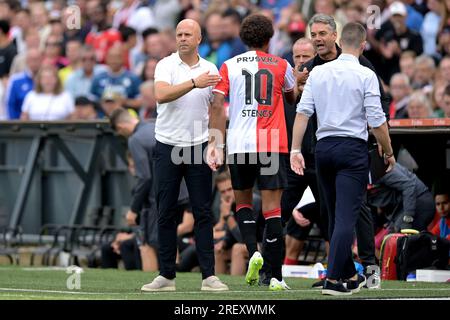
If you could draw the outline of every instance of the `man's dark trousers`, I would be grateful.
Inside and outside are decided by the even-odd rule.
[[[355,275],[356,271],[352,257],[351,247],[353,242],[355,226],[359,216],[364,193],[368,182],[369,163],[367,142],[361,139],[344,137],[326,137],[317,141],[316,152],[316,166],[319,182],[319,190],[329,217],[330,250],[328,260],[327,277],[335,280],[348,279]]]
[[[160,274],[166,278],[171,279],[175,278],[176,272],[177,232],[177,221],[179,221],[177,203],[182,177],[185,179],[195,220],[194,231],[197,253],[203,279],[215,274],[214,272],[213,216],[211,211],[212,191],[212,173],[209,167],[203,160],[203,154],[208,142],[192,147],[177,147],[157,142],[154,151],[156,199],[158,210],[158,229]]]

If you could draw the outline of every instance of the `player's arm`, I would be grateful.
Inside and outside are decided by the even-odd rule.
[[[159,104],[166,103],[173,101],[179,98],[192,90],[196,88],[205,88],[209,86],[215,86],[219,82],[220,78],[218,74],[211,75],[206,71],[197,77],[183,82],[175,85],[172,85],[166,82],[162,81],[157,81],[155,84],[155,98]]]
[[[287,61],[287,66],[285,74],[283,92],[284,90],[284,96],[286,100],[290,105],[294,105],[296,101],[297,95],[298,95],[295,90],[296,82],[296,80],[294,74],[293,69]]]
[[[210,130],[209,142],[215,147],[224,143],[225,132],[226,124],[226,117],[224,105],[225,100],[225,96],[219,92],[215,91],[213,101],[211,107]]]

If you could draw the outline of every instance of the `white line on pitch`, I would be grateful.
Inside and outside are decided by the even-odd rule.
[[[0,291],[9,292],[53,293],[61,294],[84,295],[127,295],[156,294],[160,295],[165,293],[174,294],[197,294],[201,293],[208,294],[214,293],[215,292],[193,291],[184,291],[162,292],[147,292],[143,293],[139,292],[95,292],[73,291],[48,290],[40,289],[32,289],[10,288],[0,288]],[[380,291],[446,291],[450,291],[450,288],[401,288],[397,289],[380,289]],[[221,294],[244,293],[265,293],[276,294],[276,292],[262,291],[233,290],[232,290],[227,291],[222,291],[216,292]],[[287,291],[283,291],[283,293],[288,292],[301,292],[320,293],[320,290],[304,289],[295,289]]]

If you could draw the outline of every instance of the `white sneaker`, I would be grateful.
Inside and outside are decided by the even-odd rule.
[[[160,275],[159,275],[150,283],[143,286],[142,285],[141,291],[145,292],[166,291],[174,291],[176,290],[175,285],[175,280],[170,280]]]
[[[204,291],[225,291],[229,290],[228,286],[221,281],[217,276],[210,276],[202,281],[202,285],[201,290]]]
[[[269,290],[274,291],[278,291],[291,290],[291,288],[286,284],[284,280],[280,281],[275,278],[272,278],[270,281]]]

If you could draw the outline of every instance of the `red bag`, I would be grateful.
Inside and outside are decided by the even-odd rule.
[[[413,229],[402,229],[401,233],[397,233],[389,234],[385,236],[381,245],[380,259],[381,273],[381,280],[398,280],[397,271],[397,267],[396,263],[397,259],[397,239],[413,234],[418,234],[419,232]]]
[[[397,239],[398,239],[407,235],[400,233],[394,233],[392,234],[388,234],[384,239],[381,246],[380,258],[381,272],[381,280],[397,280],[397,270],[395,261],[397,256]]]

